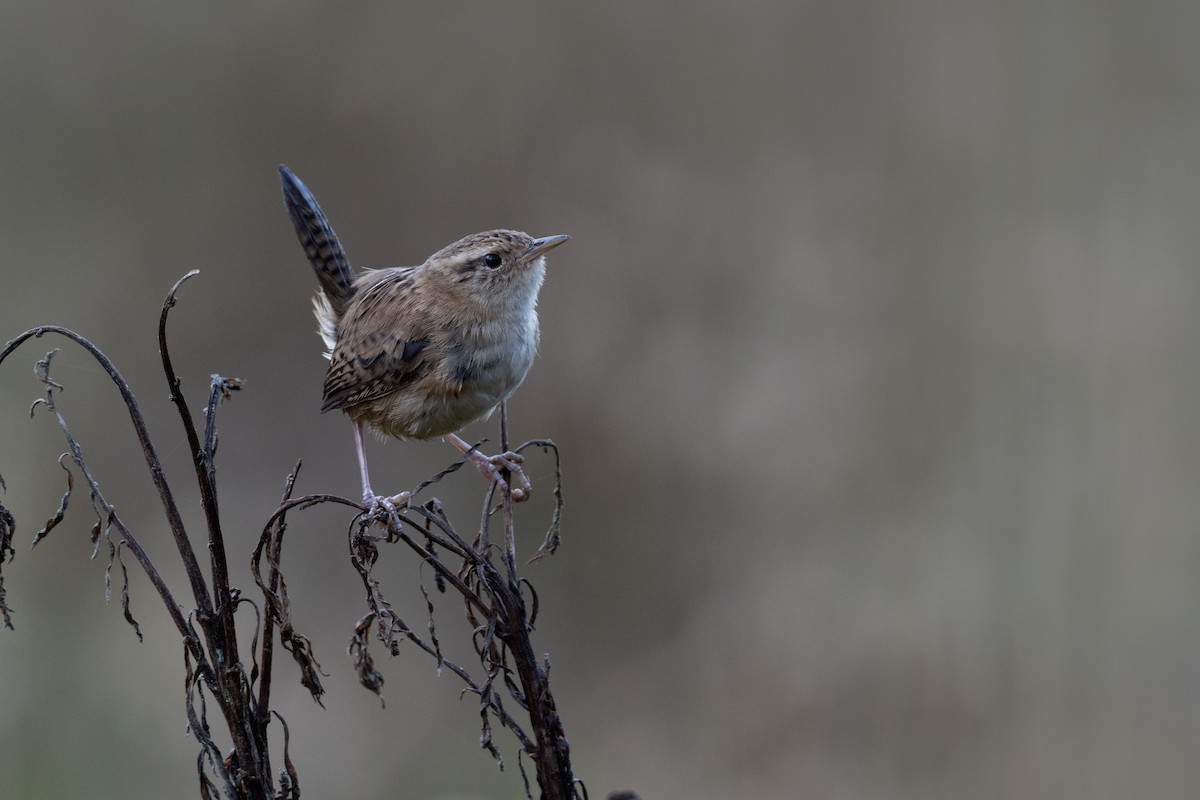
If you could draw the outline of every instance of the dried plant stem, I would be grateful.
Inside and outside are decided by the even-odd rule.
[[[67,440],[73,461],[86,479],[98,517],[94,536],[106,536],[109,526],[115,529],[150,579],[184,642],[188,669],[188,711],[193,733],[202,744],[201,794],[206,797],[214,786],[204,771],[204,763],[218,774],[227,797],[274,799],[265,731],[268,715],[258,713],[249,690],[248,678],[239,656],[234,616],[235,602],[231,594],[216,497],[214,456],[216,445],[215,413],[218,403],[240,384],[235,380],[215,376],[206,409],[206,439],[201,445],[172,367],[166,340],[166,321],[180,284],[197,273],[191,272],[174,285],[162,307],[158,333],[164,372],[185,428],[201,492],[201,502],[208,524],[212,590],[202,571],[139,406],[127,382],[109,358],[85,337],[61,326],[40,326],[23,333],[0,349],[0,363],[24,342],[53,332],[80,345],[96,360],[117,388],[129,414],[149,472],[158,494],[193,596],[197,633],[141,544],[106,501],[61,413],[55,404],[54,393],[59,387],[49,376],[51,353],[39,365],[39,376],[46,388],[46,398],[41,401],[54,415]],[[206,727],[203,694],[194,690],[201,687],[212,692],[225,719],[234,747],[230,758],[220,758]],[[201,705],[198,715],[191,704],[198,700]],[[127,590],[122,592],[128,618]]]
[[[500,605],[511,609],[512,617],[497,636],[507,644],[520,679],[527,709],[531,718],[531,726],[536,735],[536,752],[534,756],[540,785],[547,800],[570,800],[575,797],[574,779],[569,760],[569,747],[549,688],[548,661],[544,669],[535,655],[529,635],[530,624],[521,591],[521,580],[517,571],[515,533],[511,489],[503,494],[505,545],[504,559],[507,573],[506,602]],[[501,452],[509,451],[507,403],[500,403]]]

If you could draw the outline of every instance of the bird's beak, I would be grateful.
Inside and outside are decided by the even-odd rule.
[[[524,257],[526,261],[531,261],[541,256],[550,250],[567,241],[571,238],[569,235],[553,235],[534,239],[529,249],[526,253]]]

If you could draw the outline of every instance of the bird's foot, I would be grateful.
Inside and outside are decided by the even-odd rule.
[[[389,497],[375,494],[368,491],[363,495],[363,503],[367,508],[366,516],[377,517],[382,512],[386,512],[387,517],[395,525],[399,526],[399,510],[407,507],[411,498],[411,493],[407,491]]]
[[[507,492],[511,484],[502,477],[502,471],[507,471],[512,482],[511,497],[514,502],[521,502],[528,499],[532,491],[532,486],[520,465],[524,462],[524,455],[511,451],[492,456],[487,456],[472,449],[468,457],[484,478],[497,484],[502,492]]]

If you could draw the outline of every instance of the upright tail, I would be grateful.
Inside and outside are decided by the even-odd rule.
[[[286,207],[299,239],[309,260],[313,266],[335,320],[340,319],[350,301],[355,275],[345,252],[322,210],[309,190],[285,165],[280,165],[279,169]]]

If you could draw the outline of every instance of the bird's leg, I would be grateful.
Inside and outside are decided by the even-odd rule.
[[[373,516],[381,510],[386,510],[390,518],[398,523],[398,515],[397,508],[407,506],[412,493],[405,491],[390,497],[376,495],[371,488],[369,479],[363,433],[363,424],[359,421],[355,421],[354,426],[356,447],[363,489],[363,502],[368,508],[368,515]]]
[[[512,479],[521,485],[512,488],[511,494],[513,502],[520,502],[528,499],[532,490],[531,484],[520,465],[525,460],[521,454],[509,451],[490,457],[481,453],[456,434],[451,433],[445,438],[453,445],[468,457],[485,479],[498,484],[503,491],[507,491],[510,487],[501,475],[501,470],[508,470]]]

